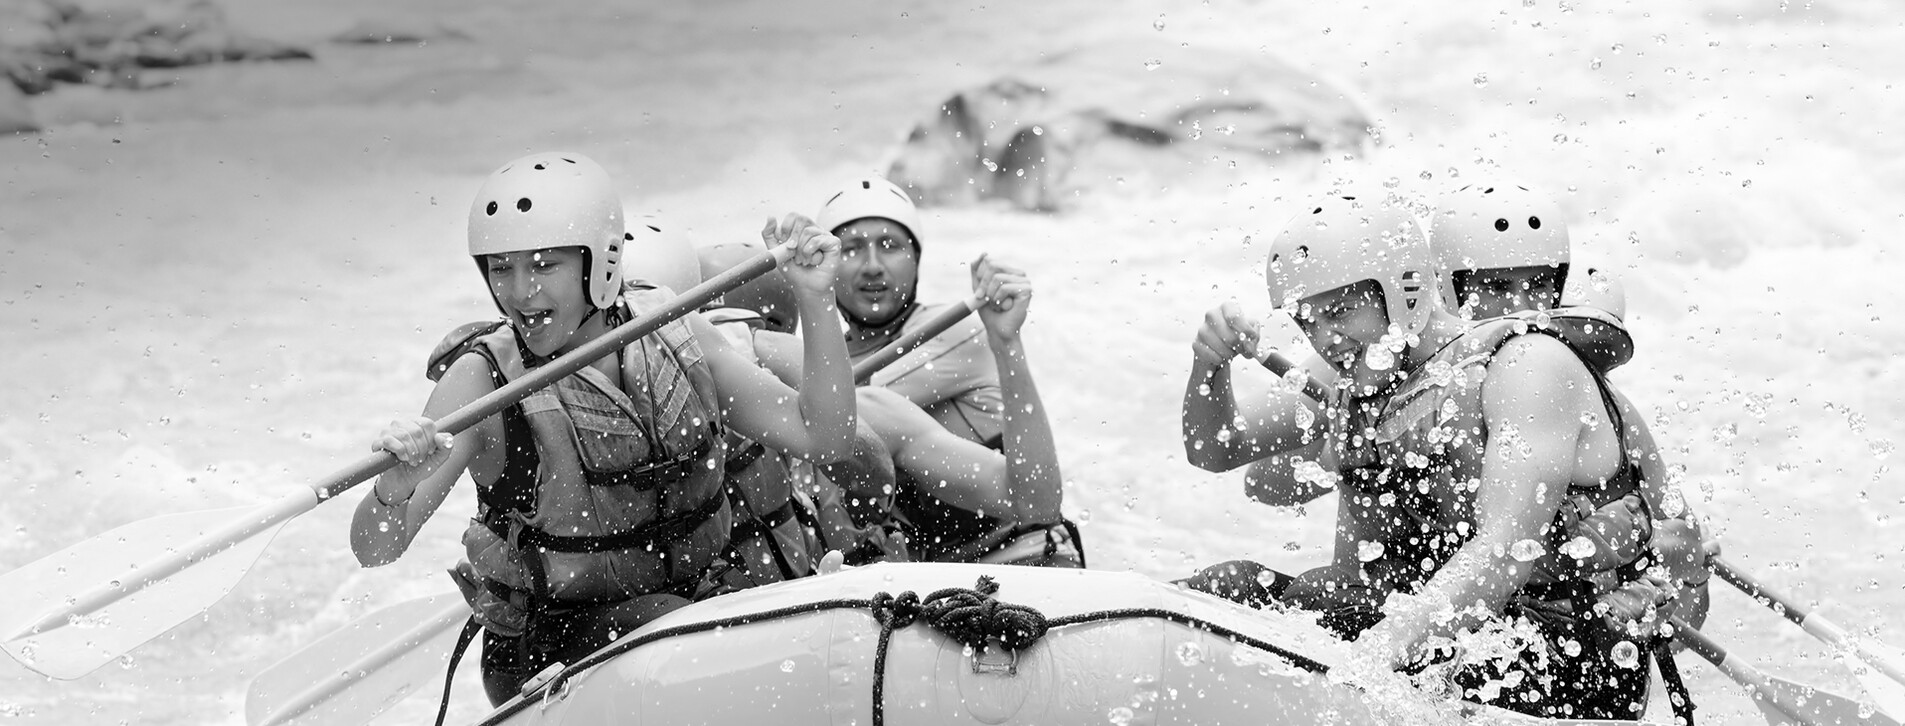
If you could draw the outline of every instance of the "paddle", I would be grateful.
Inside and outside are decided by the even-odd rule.
[[[910,352],[926,341],[943,333],[970,315],[982,302],[975,299],[967,299],[938,312],[918,328],[903,334],[891,343],[853,366],[855,385],[865,385],[873,374]]]
[[[454,593],[421,598],[385,608],[355,621],[284,658],[253,679],[246,698],[246,721],[249,726],[282,726],[292,724],[363,724],[443,674],[444,664],[459,632],[454,628],[471,614],[462,598]],[[855,381],[862,381],[971,314],[976,308],[976,300],[965,300],[935,315],[921,327],[902,336],[854,366]]]
[[[1873,707],[1833,693],[1765,674],[1739,658],[1732,656],[1702,633],[1676,618],[1672,622],[1678,639],[1690,649],[1715,665],[1722,673],[1748,689],[1755,704],[1771,726],[1838,726],[1848,724],[1868,724],[1872,726],[1898,726],[1897,722],[1880,713]]]
[[[1710,555],[1708,565],[1717,575],[1757,601],[1785,617],[1819,640],[1831,646],[1845,659],[1867,693],[1876,700],[1883,711],[1892,715],[1905,715],[1905,652],[1884,644],[1854,639],[1845,630],[1816,612],[1810,612],[1795,601],[1745,573],[1718,555]]]
[[[132,523],[74,545],[0,577],[0,647],[26,667],[53,678],[70,679],[81,677],[211,606],[235,586],[286,522],[397,464],[389,452],[377,452],[337,471],[302,490],[263,506],[169,515]],[[759,255],[681,294],[661,308],[654,309],[438,420],[438,429],[454,435],[533,392],[650,333],[792,257],[794,247],[783,246]]]

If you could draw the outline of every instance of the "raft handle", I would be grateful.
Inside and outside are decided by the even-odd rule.
[[[1002,673],[1007,676],[1017,676],[1018,650],[1007,648],[1002,645],[995,645],[998,641],[992,641],[982,648],[967,648],[971,672],[975,674],[990,673]],[[994,651],[1004,652],[1006,656],[1003,661],[988,661],[984,655]]]

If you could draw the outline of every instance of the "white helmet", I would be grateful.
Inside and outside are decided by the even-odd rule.
[[[1415,218],[1400,204],[1385,200],[1366,202],[1352,196],[1329,196],[1292,218],[1272,243],[1266,274],[1270,300],[1279,309],[1291,309],[1300,299],[1367,280],[1376,281],[1383,294],[1390,324],[1405,334],[1417,334],[1428,324],[1431,308],[1432,254]]]
[[[662,224],[657,215],[644,214],[632,217],[625,239],[626,243],[622,256],[623,274],[627,279],[639,280],[668,289],[675,293],[681,293],[700,284],[702,280],[700,265],[696,250],[682,236],[664,234]]]
[[[828,198],[818,214],[817,227],[829,233],[835,233],[841,226],[865,218],[883,218],[898,223],[914,240],[916,251],[919,245],[919,214],[913,201],[902,189],[880,177],[864,177],[855,180]]]
[[[1454,310],[1460,306],[1453,283],[1457,272],[1550,265],[1559,269],[1563,288],[1566,282],[1566,268],[1570,261],[1570,241],[1558,202],[1517,183],[1474,183],[1443,196],[1438,202],[1438,211],[1429,233],[1437,264],[1445,278],[1442,292],[1447,309]]]
[[[584,288],[596,309],[610,308],[619,297],[622,277],[620,263],[626,236],[621,202],[606,171],[588,158],[572,153],[540,153],[514,160],[490,175],[478,193],[470,211],[468,230],[469,253],[474,256],[572,246],[587,249]]]

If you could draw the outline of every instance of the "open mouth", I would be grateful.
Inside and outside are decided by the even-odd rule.
[[[518,310],[515,314],[517,327],[527,333],[533,333],[538,331],[553,322],[553,310],[532,309],[534,310]]]

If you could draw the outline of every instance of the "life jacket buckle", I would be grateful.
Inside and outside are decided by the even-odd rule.
[[[998,645],[996,641],[988,641],[987,645],[981,648],[969,649],[969,660],[971,672],[975,674],[990,673],[1017,676],[1018,651]],[[987,654],[1003,651],[1004,655],[1003,659],[986,659]]]
[[[565,664],[558,662],[549,665],[524,682],[519,689],[522,694],[530,694],[540,689],[561,674],[566,668]]]

